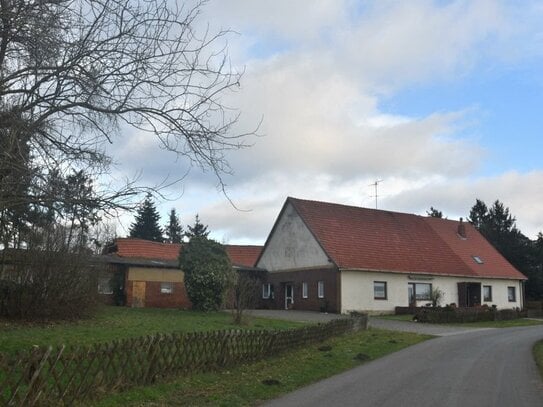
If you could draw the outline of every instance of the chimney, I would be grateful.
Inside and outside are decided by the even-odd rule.
[[[458,235],[462,238],[464,239],[467,238],[465,226],[463,222],[463,218],[461,216],[458,226]]]

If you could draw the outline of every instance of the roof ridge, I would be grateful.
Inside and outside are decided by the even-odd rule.
[[[321,204],[325,205],[336,206],[355,209],[361,210],[365,210],[375,212],[391,213],[416,217],[425,218],[430,217],[428,216],[420,215],[407,212],[396,211],[384,209],[378,209],[361,206],[358,206],[349,204],[345,204],[334,202],[323,201],[319,200],[298,198],[289,196],[286,200],[304,202]]]

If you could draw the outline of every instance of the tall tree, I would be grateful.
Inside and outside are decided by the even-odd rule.
[[[503,203],[497,199],[490,208],[481,200],[477,199],[475,204],[470,211],[469,220],[498,251],[514,266],[529,278],[526,287],[527,295],[532,298],[536,298],[543,295],[543,285],[540,285],[541,275],[538,270],[543,259],[538,259],[537,253],[538,241],[533,242],[519,231],[516,226],[516,219],[510,212],[509,208],[505,207]]]
[[[210,232],[207,225],[203,225],[200,221],[198,213],[195,217],[195,222],[193,226],[188,225],[186,235],[189,239],[189,240],[193,238],[194,237],[202,237],[207,238]]]
[[[168,222],[164,227],[165,238],[164,241],[170,243],[181,243],[183,238],[183,229],[179,221],[179,218],[176,212],[175,208],[172,208],[169,214],[169,218]]]
[[[134,222],[131,226],[130,233],[130,237],[138,238],[148,240],[159,242],[162,242],[162,232],[159,224],[160,218],[150,194],[148,194],[138,210]]]
[[[182,157],[185,163],[213,171],[224,188],[221,176],[230,171],[224,152],[248,145],[245,136],[233,129],[239,114],[222,104],[224,96],[239,86],[240,74],[232,70],[227,57],[225,44],[229,31],[199,31],[203,2],[178,2],[167,0],[115,0],[105,1],[83,0],[1,0],[0,5],[0,132],[13,135],[15,141],[24,135],[30,158],[37,173],[31,180],[38,182],[57,169],[61,173],[83,171],[94,180],[107,175],[112,158],[106,152],[105,145],[116,142],[121,129],[132,128],[126,133],[152,137],[175,158]],[[98,183],[93,190],[93,200],[103,211],[132,207],[136,196],[144,189],[131,182],[117,188],[109,188],[107,182],[101,188]],[[24,206],[67,199],[63,196],[44,196],[37,187],[21,192],[14,188],[0,188],[0,212],[5,213]],[[17,169],[17,160],[8,160],[10,167]]]
[[[439,218],[443,218],[443,212],[436,209],[432,206],[431,206],[429,211],[426,212],[428,216],[433,217]]]

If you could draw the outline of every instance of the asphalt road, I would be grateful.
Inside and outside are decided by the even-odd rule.
[[[532,356],[532,346],[538,340],[543,338],[543,326],[520,328],[495,329],[443,336],[416,345],[301,389],[265,404],[265,406],[356,406],[399,407],[403,406],[430,407],[543,407],[543,385]]]

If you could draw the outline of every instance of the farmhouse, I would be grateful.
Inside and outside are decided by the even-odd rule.
[[[118,238],[101,259],[108,265],[107,273],[100,278],[98,289],[106,302],[121,304],[134,307],[190,308],[191,304],[186,292],[184,284],[184,273],[179,267],[179,255],[183,244],[162,243],[132,238]],[[254,270],[253,266],[260,253],[262,246],[257,246],[224,245],[234,270]]]
[[[322,202],[298,199],[288,197],[268,237],[255,266],[268,270],[267,279],[262,288],[263,305],[269,308],[311,310],[344,313],[351,311],[390,312],[397,306],[424,305],[430,302],[432,290],[443,291],[442,305],[452,303],[462,307],[486,305],[501,308],[523,308],[523,283],[527,278],[508,263],[474,227],[466,222],[436,218]]]

